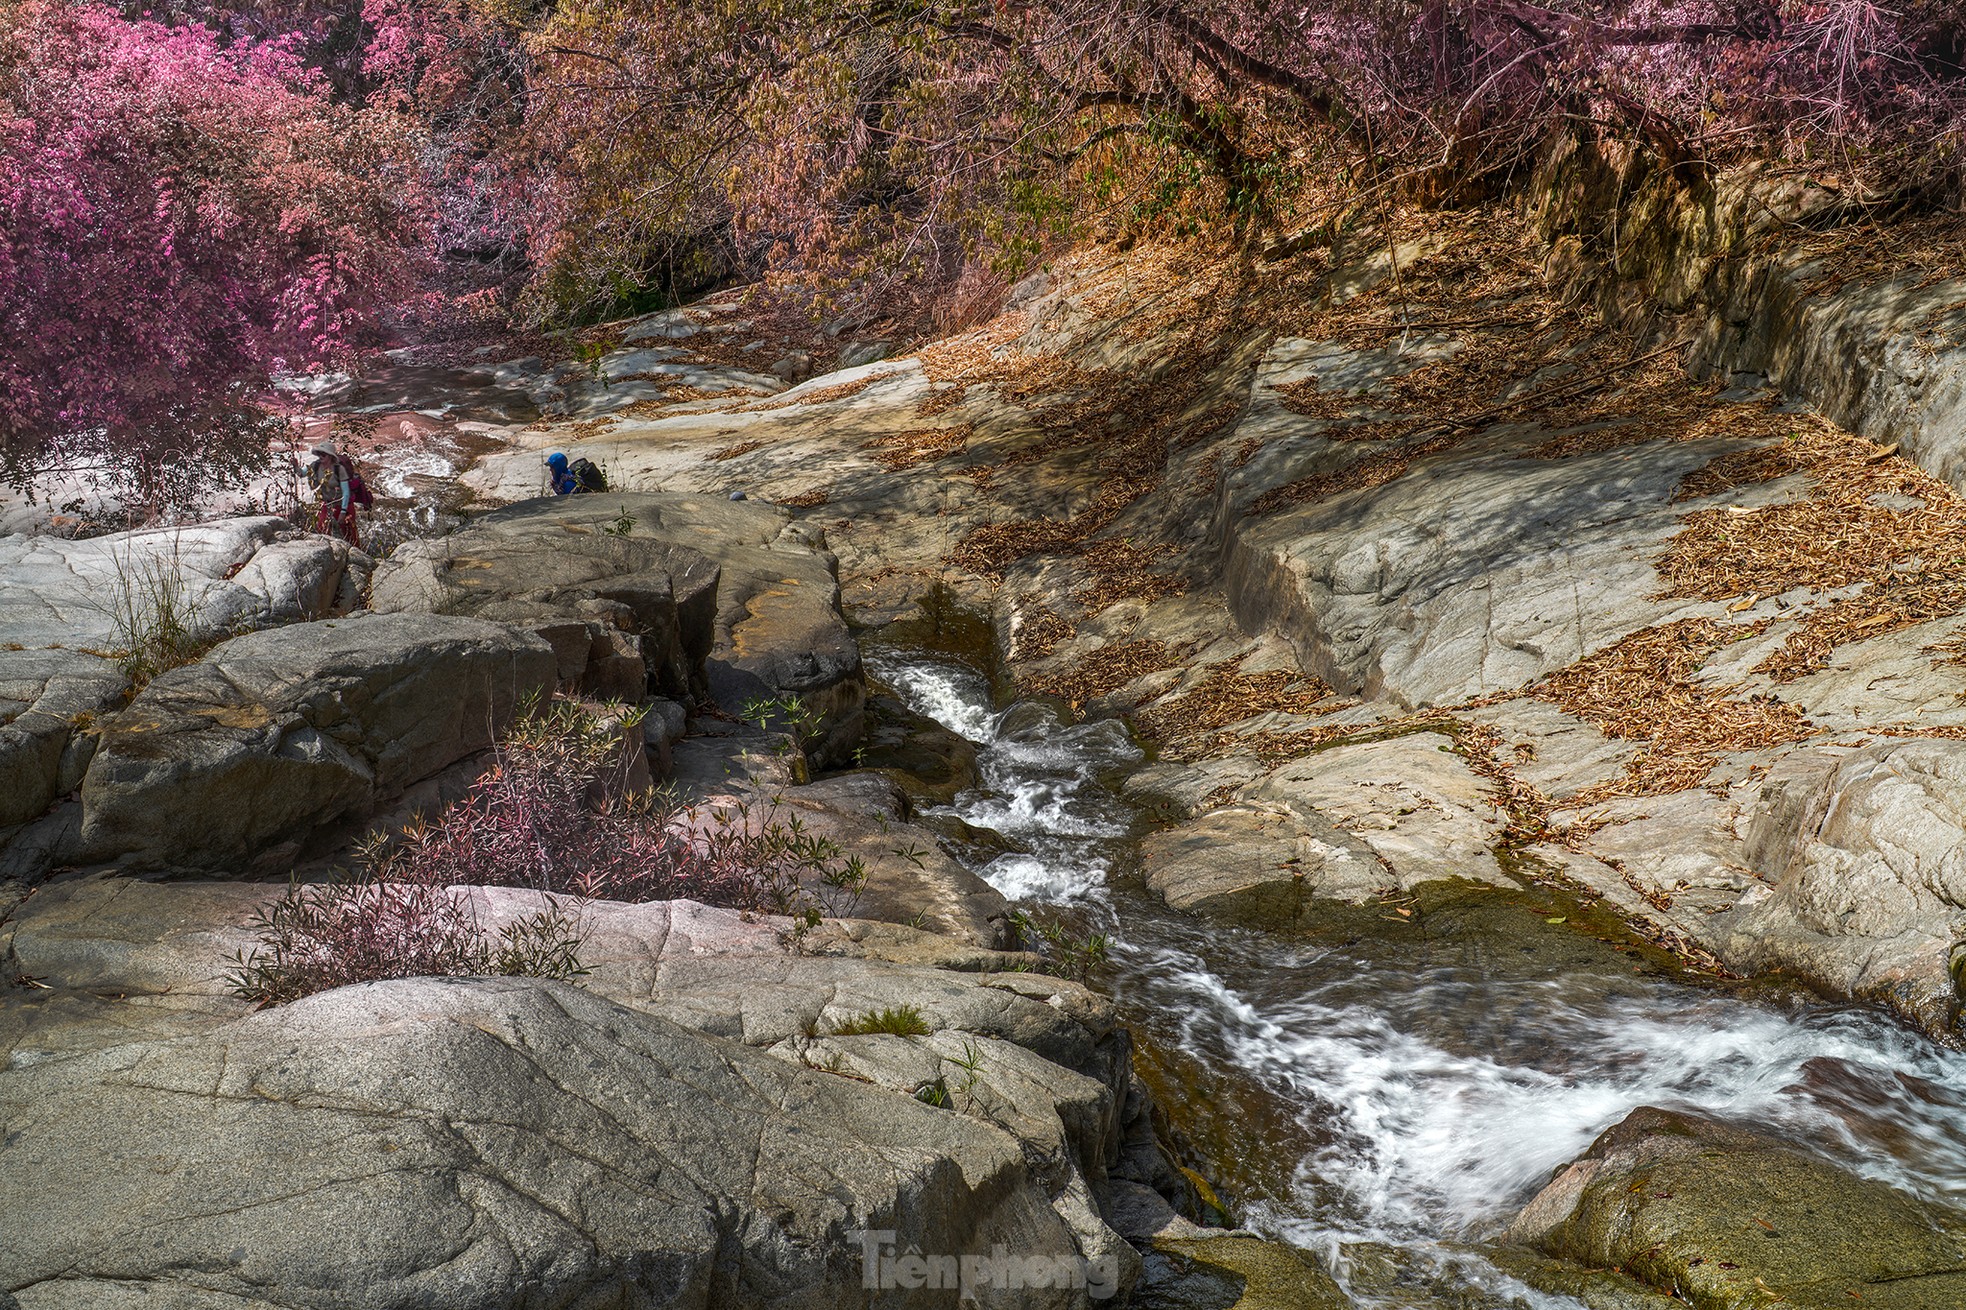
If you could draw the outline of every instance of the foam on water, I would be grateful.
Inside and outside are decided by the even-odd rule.
[[[1354,1240],[1409,1242],[1432,1234],[1468,1238],[1492,1234],[1560,1165],[1581,1153],[1596,1135],[1640,1105],[1685,1109],[1770,1128],[1916,1194],[1966,1202],[1966,1059],[1866,1012],[1821,1006],[1790,1012],[1663,981],[1592,1003],[1577,1002],[1573,983],[1495,978],[1491,995],[1456,993],[1440,1003],[1467,1012],[1507,1004],[1520,1014],[1503,1042],[1487,1031],[1459,1043],[1440,1039],[1453,1020],[1424,1025],[1413,1013],[1429,1003],[1427,977],[1408,978],[1399,1003],[1376,1007],[1353,999],[1369,979],[1351,958],[1297,971],[1289,947],[1272,953],[1268,991],[1278,991],[1276,973],[1296,975],[1306,990],[1297,999],[1255,1002],[1191,953],[1121,946],[1136,956],[1127,974],[1152,991],[1154,1004],[1178,1015],[1189,1048],[1217,1054],[1300,1110],[1324,1143],[1298,1163],[1296,1196],[1265,1206],[1267,1226],[1307,1244]],[[1402,980],[1385,973],[1387,993]]]
[[[993,707],[987,681],[967,667],[943,661],[906,660],[874,654],[867,663],[914,710],[978,745],[979,786],[961,794],[943,811],[1002,836],[1015,849],[976,871],[1009,900],[1095,899],[1102,893],[1109,868],[1103,845],[1131,833],[1133,822],[1131,811],[1099,783],[1103,775],[1140,757],[1121,724],[1106,722],[1065,726],[1048,706],[1022,702],[998,714]]]

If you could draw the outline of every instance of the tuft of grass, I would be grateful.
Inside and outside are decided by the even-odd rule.
[[[933,1031],[918,1007],[904,1004],[875,1011],[869,1011],[835,1027],[832,1036],[886,1034],[906,1037],[930,1035]]]
[[[174,541],[168,554],[147,555],[132,551],[111,556],[116,572],[103,597],[92,603],[112,621],[116,663],[135,686],[141,688],[160,673],[198,660],[222,638],[197,628],[190,586]]]
[[[1085,984],[1096,968],[1109,961],[1112,942],[1110,935],[1073,922],[1060,910],[1012,911],[1011,921],[1021,941],[1044,957],[1043,972]]]

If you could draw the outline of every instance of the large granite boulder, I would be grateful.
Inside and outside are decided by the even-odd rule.
[[[133,632],[165,605],[190,637],[220,636],[250,628],[322,617],[353,602],[369,560],[343,542],[297,531],[285,519],[263,516],[220,520],[206,524],[147,529],[78,540],[49,536],[6,536],[0,542],[0,645],[110,652],[129,646]]]
[[[1585,1268],[1615,1269],[1703,1310],[1733,1310],[1774,1304],[1819,1310],[1856,1304],[1911,1310],[1966,1304],[1966,1224],[1958,1215],[1936,1211],[1880,1181],[1865,1179],[1770,1137],[1691,1114],[1641,1107],[1600,1136],[1585,1155],[1565,1169],[1519,1214],[1509,1233],[1514,1240]]]
[[[1489,785],[1451,751],[1449,739],[1435,732],[1416,732],[1387,739],[1333,747],[1285,764],[1237,791],[1237,801],[1149,835],[1142,845],[1142,869],[1149,887],[1175,908],[1252,926],[1288,928],[1341,903],[1356,905],[1432,883],[1466,880],[1504,888],[1518,885],[1501,870],[1492,851],[1504,826]]]
[[[236,867],[340,819],[367,812],[405,788],[489,746],[525,698],[552,689],[558,665],[544,640],[499,624],[450,616],[396,615],[325,621],[254,633],[223,643],[202,660],[156,677],[123,711],[103,721],[98,749],[83,779],[79,859],[171,868]]]
[[[407,542],[377,568],[370,603],[376,612],[454,614],[506,622],[537,634],[554,648],[562,685],[601,698],[643,699],[652,691],[691,701],[707,691],[703,665],[713,646],[719,577],[718,563],[688,545],[620,534],[611,523],[567,511],[592,507],[566,498],[545,498],[485,518],[448,537]]]
[[[1966,942],[1966,742],[1935,739],[1876,742],[1842,753],[1812,771],[1794,770],[1765,786],[1744,837],[1766,883],[1751,889],[1725,923],[1721,949],[1729,960],[1748,968],[1785,969],[1839,993],[1884,1001],[1937,1034],[1955,1033],[1960,1004],[1956,973],[1966,962],[1959,943]]]
[[[1111,1175],[1134,1159],[1156,1160],[1151,1104],[1132,1084],[1129,1041],[1109,1001],[1069,982],[1030,973],[990,973],[990,954],[899,925],[827,922],[790,953],[778,922],[687,903],[580,903],[582,987],[527,980],[422,980],[349,987],[257,1014],[228,994],[224,975],[279,885],[93,877],[51,883],[0,929],[0,962],[42,983],[0,1007],[0,1121],[10,1135],[0,1187],[34,1198],[35,1217],[0,1238],[0,1274],[28,1308],[84,1303],[121,1277],[166,1306],[225,1295],[262,1306],[805,1304],[893,1304],[895,1290],[863,1287],[861,1229],[888,1233],[876,1254],[988,1255],[995,1243],[1081,1275],[1075,1288],[973,1284],[980,1305],[1075,1305],[1132,1283],[1139,1261],[1100,1216]],[[474,916],[489,931],[538,909],[535,892],[466,887]],[[323,1227],[364,1234],[361,1242],[308,1242]]]
[[[583,536],[626,531],[615,539],[627,543],[654,542],[686,547],[714,560],[722,572],[716,590],[713,644],[707,649],[708,692],[726,712],[740,714],[795,696],[803,705],[809,720],[795,725],[781,713],[764,715],[773,727],[796,727],[806,739],[806,752],[816,764],[840,765],[850,758],[863,733],[866,690],[858,648],[840,612],[837,566],[818,530],[793,522],[788,512],[770,505],[683,494],[612,492],[519,502],[477,519],[473,530],[559,544]]]
[[[18,1213],[0,1234],[0,1268],[24,1310],[93,1305],[308,1307],[858,1306],[885,1300],[863,1280],[863,1230],[930,1253],[988,1252],[997,1242],[1025,1255],[1077,1261],[1074,1234],[1032,1180],[1016,1138],[975,1119],[702,1034],[568,985],[530,981],[420,979],[350,987],[229,1022],[198,1037],[144,1041],[15,1069],[0,1080],[0,1111],[9,1135],[0,1175]],[[978,1283],[980,1305],[1086,1305],[1084,1288],[1013,1289]]]

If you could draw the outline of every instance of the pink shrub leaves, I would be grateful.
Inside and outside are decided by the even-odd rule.
[[[865,867],[768,799],[689,808],[650,790],[634,791],[622,734],[638,730],[633,712],[599,714],[575,702],[556,700],[521,718],[496,751],[496,761],[457,803],[397,834],[376,834],[359,853],[360,871],[338,882],[294,887],[258,921],[259,944],[238,960],[232,984],[241,995],[269,1004],[356,981],[435,974],[519,973],[564,978],[578,972],[578,903],[587,898],[635,902],[679,899],[790,917],[795,938],[819,922],[823,913],[849,911],[866,879]],[[463,886],[518,887],[548,894],[545,909],[492,935],[480,927]]]
[[[263,450],[265,433],[234,418],[275,370],[328,360],[356,343],[405,282],[424,201],[404,126],[392,116],[331,104],[319,79],[277,44],[225,43],[203,26],[127,21],[105,5],[29,0],[0,11],[0,446],[13,479],[61,460],[111,459],[136,483],[156,483],[159,465],[203,453],[232,437]]]
[[[1836,187],[1850,215],[1958,201],[1966,131],[1966,12],[1953,0],[1346,0],[1284,6],[1257,0],[478,0],[161,0],[145,15],[83,0],[22,0],[0,8],[0,460],[16,482],[62,462],[104,461],[154,499],[188,461],[236,475],[265,450],[250,402],[272,373],[337,358],[376,329],[442,320],[461,290],[488,289],[536,325],[624,312],[727,279],[765,280],[836,324],[943,320],[957,288],[981,303],[1058,245],[1128,232],[1311,227],[1394,189],[1425,202],[1490,197],[1529,174],[1533,154],[1557,131],[1617,137],[1655,153],[1692,186],[1727,164],[1779,162]]]

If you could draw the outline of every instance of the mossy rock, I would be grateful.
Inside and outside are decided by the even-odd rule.
[[[1527,1206],[1511,1228],[1512,1236],[1541,1253],[1586,1269],[1618,1269],[1658,1292],[1672,1294],[1702,1310],[1757,1310],[1778,1305],[1803,1310],[1858,1305],[1906,1310],[1966,1305],[1966,1222],[1877,1181],[1863,1178],[1773,1138],[1701,1117],[1647,1107],[1635,1111],[1601,1137]]]
[[[1243,1234],[1195,1238],[1159,1238],[1146,1253],[1144,1275],[1131,1303],[1138,1310],[1350,1310],[1351,1302],[1311,1254],[1290,1246]]]

